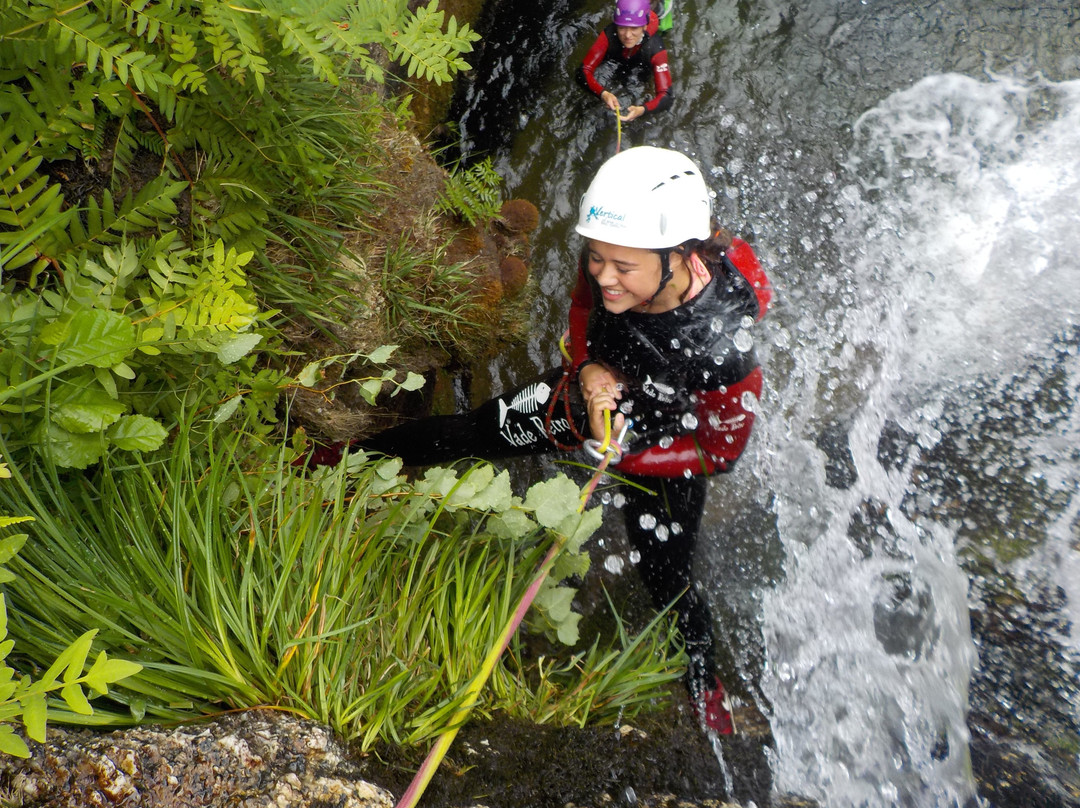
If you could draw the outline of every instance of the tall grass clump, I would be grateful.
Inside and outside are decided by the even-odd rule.
[[[434,469],[412,484],[399,474],[400,460],[352,455],[337,468],[306,476],[292,467],[284,451],[266,466],[254,462],[238,432],[224,435],[183,426],[168,453],[127,464],[108,459],[87,475],[65,475],[44,463],[15,476],[0,492],[0,508],[33,516],[26,545],[12,566],[17,578],[9,584],[10,632],[28,666],[41,665],[91,626],[111,656],[139,662],[143,671],[112,688],[113,709],[98,708],[92,716],[56,713],[65,720],[121,724],[149,718],[176,720],[220,710],[270,705],[313,717],[367,748],[378,741],[412,745],[443,731],[556,535],[567,535],[572,552],[598,524],[596,512],[578,513],[577,487],[564,477],[538,484],[523,499],[512,495],[508,475],[482,463],[459,470]],[[496,671],[477,708],[563,723],[610,719],[662,697],[679,670],[663,651],[671,637],[671,620],[659,619],[638,637],[618,636],[529,670],[513,652]]]

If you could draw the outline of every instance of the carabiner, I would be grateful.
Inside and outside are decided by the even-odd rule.
[[[596,438],[584,440],[583,447],[588,455],[597,461],[603,461],[606,456],[610,458],[609,462],[616,464],[621,461],[623,454],[623,444],[632,422],[627,418],[618,437],[610,440],[605,453],[600,451],[602,442]]]

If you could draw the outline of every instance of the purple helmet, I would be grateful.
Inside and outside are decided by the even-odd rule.
[[[643,27],[647,25],[651,9],[650,0],[617,0],[614,16],[614,21],[617,26],[636,27]]]

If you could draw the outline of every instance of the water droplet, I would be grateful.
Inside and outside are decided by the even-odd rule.
[[[635,565],[639,563],[641,558],[640,552],[636,550],[632,550],[629,554],[629,559],[631,563]]]
[[[669,435],[664,435],[666,436],[661,437],[658,443],[661,448],[666,449],[671,447],[674,441],[673,437]]]
[[[752,391],[744,391],[741,397],[741,404],[744,410],[750,413],[757,413],[758,398]]]
[[[680,419],[681,426],[688,430],[693,430],[697,428],[699,422],[697,417],[692,413],[683,413]]]
[[[618,555],[613,554],[607,556],[604,561],[604,568],[609,572],[616,575],[622,573],[624,565],[624,561],[622,557]]]
[[[710,330],[714,333],[723,333],[725,323],[723,317],[717,316],[710,322]]]
[[[644,529],[651,530],[657,526],[657,520],[654,515],[645,513],[639,517],[639,525]]]
[[[670,531],[672,535],[680,535],[683,529],[680,523],[676,522],[672,522],[670,525]]]
[[[601,495],[601,500],[602,504],[607,505],[611,503],[612,496],[610,492],[604,491]]]
[[[738,350],[744,353],[750,351],[753,347],[754,341],[750,331],[744,328],[740,328],[735,334],[733,338],[733,343]]]
[[[625,505],[625,496],[621,493],[615,493],[612,498],[612,504],[615,508],[620,509]]]
[[[663,524],[659,524],[656,528],[655,533],[659,541],[664,542],[668,539],[669,533],[669,528]]]
[[[679,339],[675,338],[674,337],[671,341],[671,346],[673,349],[677,349],[680,347],[681,343]]]

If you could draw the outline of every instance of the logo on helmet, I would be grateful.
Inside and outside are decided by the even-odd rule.
[[[622,223],[626,218],[625,214],[617,213],[605,209],[601,206],[597,205],[590,206],[586,219],[586,223],[590,223],[596,221],[603,225],[614,225]]]

